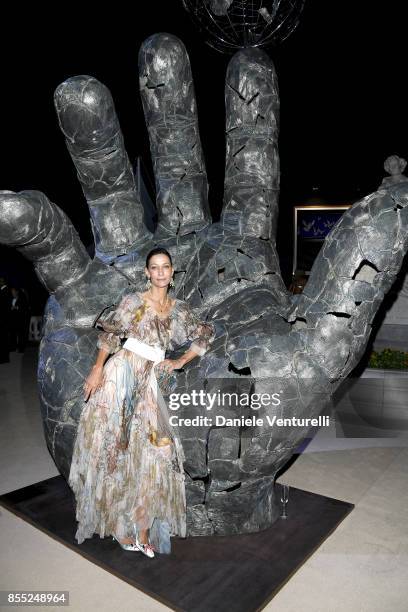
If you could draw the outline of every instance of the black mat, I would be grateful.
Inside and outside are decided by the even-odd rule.
[[[158,555],[152,560],[138,553],[124,551],[109,537],[102,539],[97,535],[78,546],[74,538],[76,527],[73,494],[61,475],[0,496],[0,504],[39,529],[101,567],[175,610],[191,612],[252,612],[263,608],[291,576],[334,530],[353,508],[353,504],[333,499],[291,487],[287,509],[288,519],[279,519],[269,530],[253,534],[230,537],[203,537],[183,539],[172,538],[172,555]]]

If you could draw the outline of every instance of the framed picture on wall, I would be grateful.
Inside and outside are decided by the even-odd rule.
[[[310,273],[314,261],[322,245],[325,238],[346,210],[351,207],[351,204],[346,205],[320,205],[298,206],[294,206],[294,247],[292,273],[294,276],[297,271],[303,271],[306,275]]]

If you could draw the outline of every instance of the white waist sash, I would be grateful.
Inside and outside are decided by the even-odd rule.
[[[165,352],[162,348],[149,345],[134,338],[128,338],[122,347],[131,351],[148,360],[153,362],[153,366],[151,370],[150,379],[150,385],[155,396],[157,399],[157,391],[158,385],[155,373],[154,366],[155,365],[163,360],[165,356]]]

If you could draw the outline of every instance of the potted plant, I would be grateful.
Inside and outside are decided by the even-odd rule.
[[[390,348],[386,348],[379,352],[373,350],[370,355],[368,364],[368,368],[387,370],[408,370],[408,352],[397,350]]]
[[[372,350],[366,361],[366,367],[361,372],[355,371],[343,386],[340,393],[334,397],[336,413],[347,435],[351,437],[364,437],[368,435],[376,437],[396,437],[408,435],[408,352],[389,348],[378,351]],[[364,431],[365,426],[369,426],[370,433]]]

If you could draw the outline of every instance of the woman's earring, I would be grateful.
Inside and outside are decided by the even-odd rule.
[[[146,285],[145,285],[147,290],[149,290],[150,289],[152,285],[151,282],[150,277],[147,277]]]
[[[171,287],[172,289],[175,285],[173,278],[172,276],[170,283],[169,284],[170,289]]]

